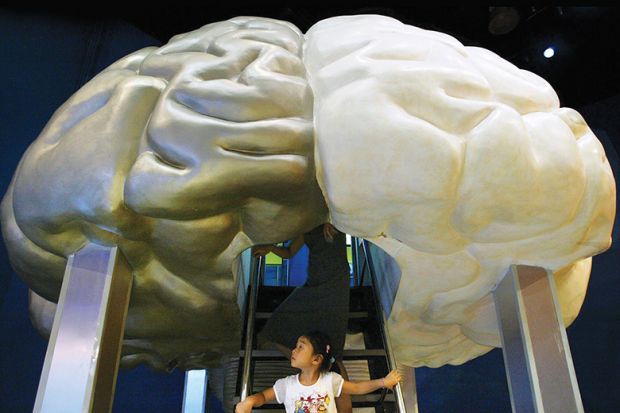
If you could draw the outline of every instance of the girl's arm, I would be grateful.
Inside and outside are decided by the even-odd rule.
[[[363,381],[344,381],[341,393],[344,394],[366,394],[383,387],[391,389],[395,385],[402,380],[401,374],[395,369],[383,378],[379,379]]]
[[[268,245],[258,246],[254,247],[252,252],[254,256],[262,255],[266,255],[267,253],[272,252],[282,258],[288,259],[294,256],[304,244],[304,239],[302,234],[292,241],[288,247],[279,247],[272,245]]]
[[[270,401],[276,400],[274,388],[270,387],[260,392],[247,397],[242,401],[238,403],[235,408],[235,413],[251,413],[253,407],[257,407],[261,406],[267,402]]]

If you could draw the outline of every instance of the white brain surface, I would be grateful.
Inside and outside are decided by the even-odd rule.
[[[591,256],[608,248],[615,211],[615,183],[602,146],[580,115],[570,108],[560,108],[557,95],[544,79],[514,66],[486,49],[467,47],[448,35],[416,28],[385,16],[343,16],[320,21],[307,32],[303,58],[315,97],[315,152],[318,179],[336,227],[348,233],[368,238],[396,259],[403,273],[388,324],[398,361],[413,366],[459,364],[501,345],[491,293],[512,263],[539,266],[553,270],[566,325],[574,320],[582,304],[590,272]]]
[[[119,245],[133,269],[134,281],[124,340],[123,360],[126,365],[144,362],[161,369],[177,364],[188,369],[216,365],[238,347],[242,320],[237,303],[237,289],[233,266],[240,252],[256,243],[275,242],[290,238],[325,220],[327,210],[315,178],[313,150],[312,97],[301,58],[303,35],[289,23],[269,19],[239,17],[176,36],[161,48],[145,48],[116,62],[85,85],[58,110],[24,156],[2,204],[2,228],[13,266],[41,298],[31,300],[35,316],[47,308],[43,299],[57,301],[67,257],[89,242]]]
[[[555,91],[541,77],[518,69],[487,50],[464,46],[450,36],[409,26],[384,16],[347,16],[320,21],[304,36],[291,23],[243,16],[173,37],[166,46],[141,50],[110,66],[70,98],[58,111],[25,154],[2,204],[3,233],[13,266],[37,294],[50,301],[57,300],[67,256],[90,241],[119,245],[133,268],[134,281],[123,348],[125,364],[144,362],[161,369],[177,363],[185,369],[214,366],[238,348],[241,323],[232,268],[239,253],[251,244],[286,240],[325,221],[328,207],[332,222],[342,231],[370,239],[394,258],[403,272],[388,324],[398,362],[414,366],[462,363],[500,345],[491,293],[511,264],[530,264],[554,270],[566,324],[575,318],[583,300],[590,271],[590,257],[608,247],[615,209],[615,184],[602,147],[577,111],[560,107]],[[45,302],[31,312],[44,321]]]

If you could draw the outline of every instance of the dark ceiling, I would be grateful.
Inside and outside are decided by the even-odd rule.
[[[331,16],[355,14],[381,14],[391,16],[409,24],[450,34],[466,45],[483,47],[493,51],[523,69],[530,70],[549,81],[560,97],[561,105],[576,108],[620,93],[620,9],[616,7],[573,7],[539,6],[491,7],[487,6],[365,7],[356,8],[295,6],[291,5],[276,7],[265,5],[216,5],[212,2],[174,2],[169,4],[151,5],[138,8],[113,6],[105,9],[96,7],[61,12],[84,18],[118,18],[130,23],[164,43],[173,35],[193,30],[211,22],[228,19],[240,15],[251,15],[269,17],[290,21],[304,32],[317,21]],[[517,25],[505,34],[491,34],[489,28],[492,16],[494,25],[512,21]],[[555,56],[550,59],[544,57],[543,52],[550,44],[556,48]]]

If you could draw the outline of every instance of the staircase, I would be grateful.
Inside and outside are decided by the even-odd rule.
[[[232,357],[225,368],[224,393],[224,408],[226,412],[233,412],[235,404],[248,395],[258,392],[273,385],[277,379],[299,372],[290,366],[290,362],[280,352],[273,350],[257,350],[255,344],[256,333],[260,331],[277,306],[293,291],[295,287],[285,286],[264,286],[259,284],[264,271],[264,258],[253,259],[252,279],[251,286],[248,290],[243,342],[245,346],[239,352],[239,357]],[[389,342],[383,326],[384,317],[375,295],[373,286],[361,286],[351,287],[350,298],[348,330],[343,355],[343,362],[351,381],[366,380],[384,377],[390,370],[388,366],[394,363],[393,358],[390,362]],[[353,411],[357,413],[405,412],[399,385],[394,392],[383,389],[364,395],[351,395]],[[273,401],[254,410],[284,411],[284,406]],[[371,262],[365,262],[364,269],[369,269],[373,278]],[[246,348],[250,354],[249,360],[245,358]]]

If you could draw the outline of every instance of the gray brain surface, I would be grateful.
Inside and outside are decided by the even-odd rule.
[[[239,253],[252,244],[285,240],[325,220],[327,211],[315,178],[313,151],[312,95],[301,59],[302,34],[292,25],[276,20],[240,17],[176,36],[161,48],[146,48],[121,59],[96,76],[60,107],[23,157],[2,205],[3,232],[13,267],[40,298],[57,302],[67,257],[89,242],[119,245],[133,269],[134,283],[124,339],[123,361],[126,366],[143,361],[163,370],[172,361],[187,368],[219,364],[222,357],[238,346],[242,322],[236,298],[237,285],[231,271]]]
[[[233,271],[240,253],[251,245],[286,240],[329,219],[342,231],[371,240],[394,258],[402,274],[388,325],[398,362],[414,366],[460,364],[500,345],[491,294],[510,264],[538,265],[554,272],[565,322],[569,325],[579,312],[590,274],[591,256],[608,248],[615,211],[615,181],[601,145],[577,111],[560,107],[557,95],[545,80],[515,67],[488,50],[466,47],[445,34],[418,29],[384,16],[347,16],[321,20],[304,35],[290,23],[257,17],[239,17],[176,36],[161,48],[146,48],[120,60],[91,80],[57,111],[24,156],[2,203],[3,232],[13,266],[36,294],[31,309],[35,321],[58,296],[67,256],[90,242],[119,246],[132,266],[134,279],[123,350],[123,362],[129,366],[144,362],[163,370],[171,361],[185,368],[216,366],[238,348],[242,321],[237,303],[238,279]]]

